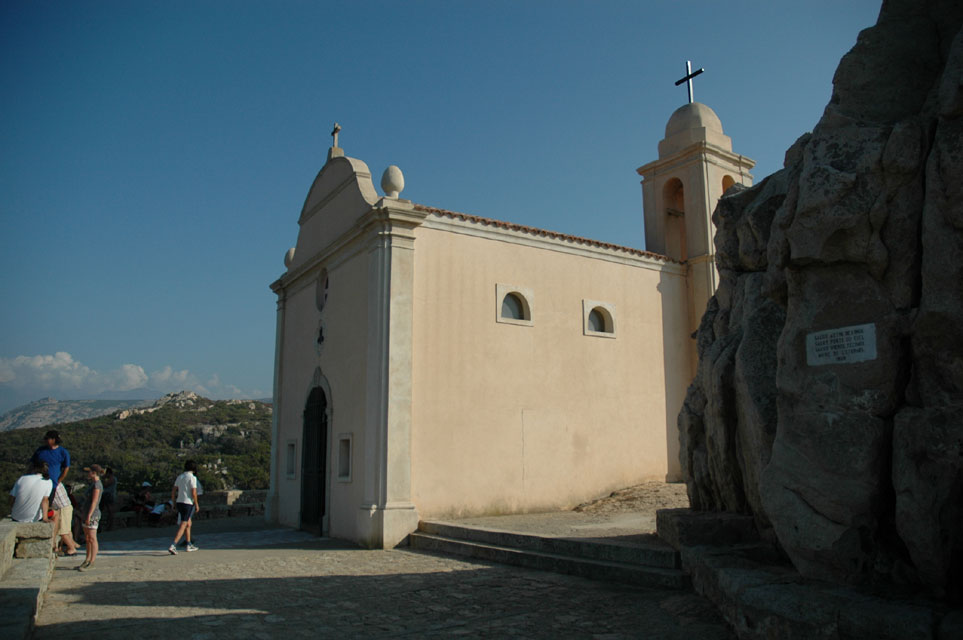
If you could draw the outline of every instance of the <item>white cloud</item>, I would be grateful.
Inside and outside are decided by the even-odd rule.
[[[0,358],[0,386],[24,395],[40,397],[46,395],[80,398],[146,388],[154,392],[165,393],[187,389],[212,398],[257,397],[251,393],[246,393],[235,385],[222,383],[218,375],[214,374],[204,385],[198,377],[186,369],[177,370],[168,365],[147,375],[142,365],[124,364],[115,369],[103,372],[92,369],[74,359],[68,352],[58,352],[52,355],[18,356],[11,358]]]
[[[90,386],[103,386],[104,382],[101,375],[73,359],[69,353],[59,351],[53,355],[20,356],[10,359],[0,359],[0,369],[3,373],[0,383],[19,388],[33,386],[44,390],[59,389],[80,390]]]
[[[105,374],[106,383],[108,388],[116,390],[125,391],[143,387],[148,380],[148,377],[143,368],[138,365],[130,364],[125,364],[116,370]]]
[[[171,366],[167,365],[160,370],[152,373],[150,377],[151,385],[155,387],[182,386],[196,382],[196,380],[187,369],[175,371]]]

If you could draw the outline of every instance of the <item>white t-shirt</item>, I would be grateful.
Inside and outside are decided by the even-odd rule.
[[[152,514],[163,515],[163,514],[169,506],[172,508],[169,501],[167,502],[161,503],[155,506],[151,511]]]
[[[53,489],[52,480],[44,479],[40,473],[21,476],[9,493],[16,498],[11,513],[12,520],[23,522],[34,522],[42,520],[43,516],[42,507],[43,498],[49,496]]]
[[[177,489],[177,498],[175,502],[189,504],[194,504],[193,498],[192,489],[197,489],[198,485],[197,480],[192,471],[186,471],[179,475],[175,482]]]

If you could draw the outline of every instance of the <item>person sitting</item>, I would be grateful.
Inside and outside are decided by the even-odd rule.
[[[174,507],[172,501],[166,501],[155,506],[148,515],[148,520],[152,526],[160,526],[163,524],[170,524],[173,520]]]
[[[141,517],[145,514],[150,514],[155,506],[155,503],[150,490],[152,486],[150,482],[144,481],[141,486],[140,490],[132,496],[132,510],[136,512],[135,521],[136,526],[140,526]]]
[[[48,476],[48,466],[45,461],[33,460],[28,468],[27,473],[19,478],[10,492],[11,498],[11,518],[18,522],[49,522],[48,515],[50,508],[49,497],[53,489],[53,483]]]

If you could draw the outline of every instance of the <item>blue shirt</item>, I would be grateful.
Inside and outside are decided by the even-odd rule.
[[[44,445],[36,450],[33,456],[33,461],[44,462],[48,463],[48,469],[49,477],[53,484],[53,490],[56,490],[63,468],[70,467],[70,456],[68,451],[62,446],[52,449],[48,446]]]

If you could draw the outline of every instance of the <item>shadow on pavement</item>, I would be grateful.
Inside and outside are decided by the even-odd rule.
[[[104,607],[102,618],[37,626],[34,638],[92,637],[100,639],[271,637],[428,637],[458,635],[477,637],[512,636],[546,638],[591,637],[638,637],[672,639],[729,639],[734,637],[708,602],[688,592],[658,591],[490,566],[477,566],[469,569],[382,575],[337,575],[193,580],[186,574],[183,581],[95,582],[59,592],[79,599],[72,607],[83,608],[87,618],[92,607]],[[203,615],[192,615],[192,608],[214,609]]]

